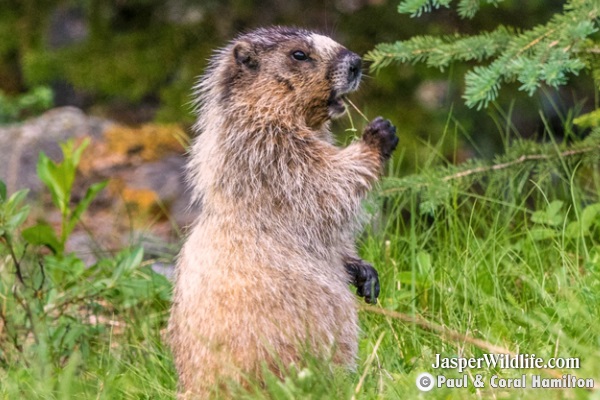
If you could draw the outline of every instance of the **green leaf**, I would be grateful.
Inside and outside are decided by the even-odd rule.
[[[14,230],[16,229],[23,224],[27,217],[29,213],[29,207],[23,207],[18,211],[9,217],[9,218],[6,225],[10,230]]]
[[[76,345],[79,339],[85,332],[84,327],[80,324],[75,323],[69,325],[69,329],[65,333],[61,340],[62,347],[68,349],[69,351],[73,349]]]
[[[548,228],[538,227],[530,230],[530,232],[531,238],[535,241],[539,241],[549,239],[556,237],[557,233],[555,230]]]
[[[2,235],[6,232],[10,233],[18,228],[26,219],[29,213],[29,205],[21,206],[21,204],[24,200],[27,194],[28,190],[20,190],[12,195],[4,204],[0,209],[0,222],[2,225]]]
[[[428,252],[420,251],[417,255],[416,257],[417,263],[419,267],[420,274],[426,276],[430,273],[432,269],[431,256]]]
[[[6,203],[6,211],[8,215],[12,214],[19,206],[24,200],[27,195],[28,191],[29,190],[21,190],[17,192],[16,192],[12,195],[10,197]]]
[[[86,193],[81,201],[77,205],[73,211],[67,226],[67,231],[65,235],[68,236],[71,232],[83,213],[88,208],[90,204],[97,196],[99,192],[105,188],[109,181],[102,181],[104,182],[97,183],[89,187]]]
[[[64,176],[68,177],[72,181],[69,184],[69,193],[76,174],[76,169],[80,161],[81,156],[83,152],[88,146],[90,142],[87,138],[76,148],[73,140],[69,140],[66,142],[60,144],[63,154],[63,162],[59,164],[60,169]]]
[[[408,285],[414,285],[423,289],[427,288],[431,286],[431,279],[429,276],[422,274],[416,274],[413,281],[413,275],[411,271],[402,271],[397,274],[397,278],[400,283]]]
[[[143,247],[137,247],[129,251],[125,251],[121,253],[117,256],[118,262],[113,272],[112,279],[117,280],[118,279],[140,265],[143,259]]]
[[[22,237],[29,243],[35,245],[39,245],[48,247],[54,254],[61,254],[63,251],[63,247],[56,235],[53,228],[49,225],[44,223],[40,223],[38,224],[26,229],[22,233]]]
[[[574,238],[580,235],[589,235],[592,225],[598,220],[600,220],[600,203],[595,203],[587,206],[582,212],[578,221],[571,222],[566,228],[566,237]]]
[[[547,225],[552,226],[557,226],[562,224],[564,220],[564,215],[560,212],[563,205],[563,202],[559,200],[555,200],[550,203],[545,211],[537,211],[532,215],[531,219],[534,223]]]
[[[63,256],[58,255],[54,256],[47,256],[44,260],[47,274],[53,283],[60,289],[58,293],[61,296],[71,296],[72,294],[64,291],[72,287],[79,294],[89,293],[91,286],[82,275],[94,267],[87,268],[82,260],[73,254],[67,254]],[[55,301],[61,302],[59,299]]]
[[[6,200],[7,193],[7,189],[5,184],[1,179],[0,181],[0,201],[2,201]]]
[[[37,173],[39,178],[48,188],[51,194],[54,205],[64,214],[67,211],[70,191],[69,182],[73,180],[63,174],[58,165],[48,158],[44,153],[40,153],[37,166]]]
[[[588,206],[584,209],[581,215],[581,223],[584,231],[588,232],[591,226],[600,214],[600,203],[596,203]]]
[[[39,177],[48,188],[50,190],[54,204],[56,205],[64,216],[68,213],[69,202],[76,174],[76,169],[82,154],[85,149],[89,144],[89,139],[82,142],[80,146],[76,148],[72,139],[60,145],[63,153],[63,161],[57,164],[51,160],[43,153],[40,154],[37,166],[37,172]]]

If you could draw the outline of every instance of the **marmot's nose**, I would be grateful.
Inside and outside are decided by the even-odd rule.
[[[356,54],[352,54],[350,59],[349,66],[349,76],[348,74],[349,81],[352,81],[357,79],[360,77],[361,73],[362,62],[360,57]]]

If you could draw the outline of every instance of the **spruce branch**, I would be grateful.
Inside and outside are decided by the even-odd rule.
[[[449,7],[450,0],[404,0],[399,4],[398,9],[398,13],[404,13],[409,14],[413,17],[417,17],[421,15],[425,12],[429,12],[433,9],[437,9],[441,7]]]
[[[596,129],[588,138],[572,145],[568,148],[564,145],[556,147],[552,144],[542,144],[532,141],[519,141],[511,146],[503,157],[499,157],[495,163],[489,164],[479,161],[470,161],[458,166],[451,166],[440,169],[432,173],[411,175],[403,178],[387,178],[384,182],[381,192],[383,196],[392,196],[409,191],[427,191],[426,201],[432,200],[432,204],[449,192],[452,186],[469,184],[480,181],[485,177],[491,178],[493,174],[503,171],[510,171],[512,177],[517,173],[528,174],[535,170],[550,170],[564,161],[579,158],[585,163],[597,162],[600,158],[600,129]]]
[[[553,156],[545,154],[537,154],[523,155],[516,159],[511,161],[489,166],[483,166],[465,170],[460,172],[443,177],[442,180],[446,182],[452,180],[463,178],[474,174],[487,173],[493,171],[497,171],[515,166],[530,161],[547,160],[553,157],[565,158],[581,154],[600,151],[600,143],[599,146],[565,151]]]
[[[457,7],[458,13],[461,18],[473,18],[475,14],[476,14],[480,7],[480,0],[461,0]]]
[[[592,37],[600,28],[600,2],[592,0],[569,0],[561,13],[557,13],[546,23],[521,31],[508,27],[500,26],[494,30],[473,35],[417,36],[405,41],[379,44],[365,57],[372,62],[371,70],[375,71],[395,63],[424,63],[428,66],[443,70],[454,62],[474,62],[478,64],[465,75],[465,91],[463,97],[468,107],[484,108],[497,98],[502,84],[515,81],[520,83],[519,89],[532,96],[543,84],[556,88],[568,82],[568,77],[586,69],[597,75],[596,64],[588,59],[600,53],[598,45]],[[409,13],[414,16],[441,6],[448,6],[449,1],[423,0],[407,0],[400,3],[399,11]],[[459,15],[468,17],[474,15],[480,6],[480,0],[461,0],[458,5]],[[500,2],[491,0],[495,6]],[[480,65],[487,60],[490,64]]]

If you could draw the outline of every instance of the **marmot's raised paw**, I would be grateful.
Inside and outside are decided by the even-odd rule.
[[[396,135],[396,129],[389,120],[387,120],[381,117],[377,117],[366,126],[363,135],[363,139],[368,145],[377,149],[381,155],[382,159],[386,160],[390,158],[392,153],[398,145],[399,139]]]
[[[346,270],[349,274],[351,279],[351,284],[357,287],[357,296],[364,297],[366,302],[372,304],[376,304],[380,292],[380,288],[378,274],[375,268],[370,264],[360,259],[355,259],[353,258],[344,264]]]

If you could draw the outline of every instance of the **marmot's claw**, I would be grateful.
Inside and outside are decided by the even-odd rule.
[[[399,139],[396,135],[396,128],[390,121],[378,116],[366,126],[363,135],[363,140],[368,144],[378,149],[383,159],[386,160],[390,158],[392,153],[398,145]]]
[[[371,264],[359,259],[354,259],[344,265],[350,275],[352,284],[357,287],[357,296],[364,297],[366,302],[372,304],[376,304],[380,292],[380,288],[378,274],[375,268]]]

